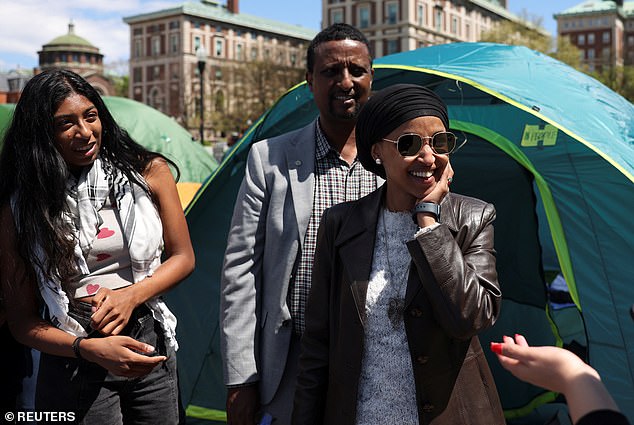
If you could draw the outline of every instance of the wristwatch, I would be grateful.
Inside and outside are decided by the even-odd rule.
[[[421,212],[430,213],[435,215],[436,221],[439,221],[441,212],[441,208],[439,204],[428,202],[423,202],[416,204],[412,212],[412,217],[414,222],[418,224],[417,218],[417,214]]]

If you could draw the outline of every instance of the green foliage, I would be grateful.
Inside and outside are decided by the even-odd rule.
[[[129,78],[126,74],[125,76],[110,76],[114,83],[115,96],[124,97],[128,98]]]
[[[622,66],[607,67],[600,71],[591,73],[591,75],[602,83],[616,92],[620,94],[631,102],[634,102],[634,66],[630,65]]]
[[[520,45],[528,47],[534,50],[546,53],[550,51],[551,41],[551,37],[538,30],[539,26],[525,22],[524,23],[509,21],[503,21],[492,27],[489,31],[482,33],[480,41],[487,42],[492,42],[513,45]]]
[[[565,36],[561,36],[557,38],[557,50],[549,54],[554,58],[569,65],[577,70],[584,71],[583,66],[581,62],[581,51],[571,42],[569,37]]]
[[[570,41],[569,37],[558,37],[556,41],[556,51],[552,49],[553,39],[542,30],[537,30],[540,26],[540,20],[534,18],[528,19],[525,15],[521,22],[503,21],[496,25],[489,31],[482,34],[481,41],[488,42],[493,42],[511,45],[521,45],[546,54],[582,72],[589,74],[613,90],[629,100],[634,102],[634,67],[630,65],[624,66],[608,67],[599,72],[589,73],[587,67],[581,60],[581,51]]]

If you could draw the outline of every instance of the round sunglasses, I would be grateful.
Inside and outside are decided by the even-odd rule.
[[[396,144],[398,152],[405,157],[418,155],[424,145],[424,141],[429,140],[429,144],[432,150],[435,154],[444,155],[450,154],[454,151],[456,144],[456,136],[450,132],[438,132],[431,136],[424,136],[414,133],[407,133],[399,136],[397,140],[392,140],[384,138],[382,140]]]

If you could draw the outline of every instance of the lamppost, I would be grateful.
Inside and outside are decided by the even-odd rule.
[[[207,53],[202,43],[196,50],[197,63],[200,77],[200,143],[203,144],[204,138],[204,76],[204,72],[207,60]]]

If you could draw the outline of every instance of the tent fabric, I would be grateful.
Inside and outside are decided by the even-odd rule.
[[[504,333],[523,332],[534,345],[549,344],[582,346],[579,352],[599,371],[606,385],[631,422],[634,418],[634,329],[629,311],[634,299],[634,291],[627,265],[634,253],[634,236],[630,230],[634,196],[634,105],[591,78],[551,58],[523,47],[484,43],[457,43],[430,47],[383,57],[375,61],[374,90],[402,82],[421,84],[436,91],[448,105],[451,129],[469,142],[451,158],[457,175],[451,189],[494,202],[499,213],[495,224],[498,267],[504,298],[501,319],[480,340],[499,340]],[[202,412],[223,413],[224,399],[219,352],[218,309],[220,273],[233,205],[242,178],[248,149],[253,142],[298,128],[314,119],[317,112],[306,84],[297,85],[281,98],[240,140],[195,197],[186,212],[197,257],[197,268],[187,281],[166,296],[179,319],[180,363],[180,375],[184,401],[193,417],[203,417]],[[555,400],[556,396],[512,378],[492,357],[489,358],[508,419],[525,415],[541,403]],[[562,272],[577,307],[575,332],[560,328],[567,323],[555,323],[548,306],[547,277]],[[584,341],[566,341],[567,335],[586,335]]]
[[[136,101],[122,97],[104,96],[103,100],[119,125],[126,129],[135,140],[149,150],[161,153],[175,162],[179,169],[181,182],[197,182],[202,184],[218,166],[216,161],[205,149],[200,143],[194,141],[190,133],[173,119],[151,107]]]

